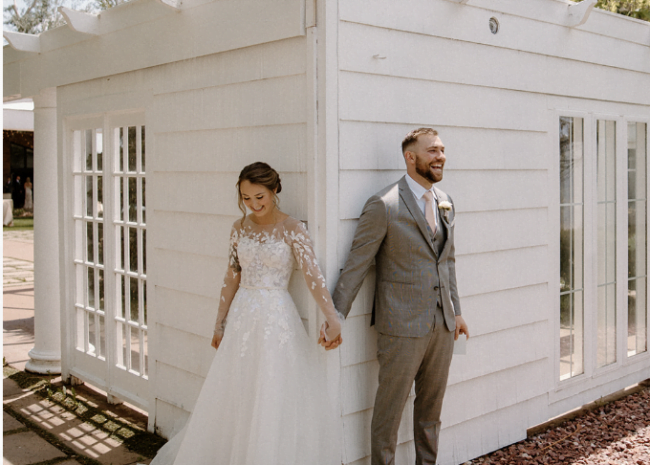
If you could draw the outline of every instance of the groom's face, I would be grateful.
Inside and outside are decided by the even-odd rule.
[[[444,152],[445,148],[439,137],[428,134],[422,134],[418,139],[410,151],[414,153],[415,169],[416,173],[430,183],[436,183],[442,180],[443,176],[443,170],[446,159]]]

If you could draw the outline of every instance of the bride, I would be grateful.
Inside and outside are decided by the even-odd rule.
[[[229,264],[222,288],[212,344],[217,351],[187,425],[159,451],[151,465],[296,465],[340,463],[336,412],[329,404],[324,377],[318,362],[317,344],[309,338],[287,288],[293,269],[297,263],[315,300],[326,318],[321,331],[321,344],[330,349],[341,344],[341,322],[319,269],[308,233],[302,222],[280,211],[277,205],[277,195],[281,190],[280,176],[266,163],[258,162],[247,166],[241,171],[237,185],[239,204],[244,216],[233,224],[230,239]],[[246,216],[246,207],[252,212]]]

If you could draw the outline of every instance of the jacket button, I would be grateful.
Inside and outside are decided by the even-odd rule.
[[[434,291],[438,291],[439,289],[438,285],[437,287],[436,285],[434,288]]]

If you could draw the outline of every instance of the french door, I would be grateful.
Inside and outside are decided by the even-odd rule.
[[[67,125],[67,158],[71,166],[71,185],[67,190],[71,205],[73,232],[67,238],[72,260],[67,264],[71,272],[67,274],[72,292],[66,320],[71,328],[70,374],[106,390],[110,399],[127,401],[146,409],[148,401],[148,340],[146,282],[146,133],[143,114],[101,115],[100,116],[69,121]]]

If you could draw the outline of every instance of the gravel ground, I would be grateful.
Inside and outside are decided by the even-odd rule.
[[[516,444],[471,461],[470,463],[487,465],[494,464],[538,465],[545,464],[586,465],[650,465],[650,385],[645,384],[640,391],[613,402],[606,404]]]

